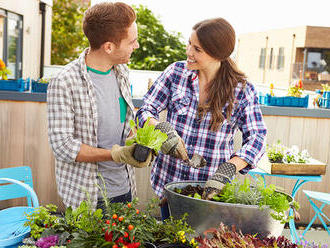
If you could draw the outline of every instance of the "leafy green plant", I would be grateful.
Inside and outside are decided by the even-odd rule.
[[[251,248],[296,248],[301,247],[299,246],[283,236],[266,238],[262,239],[258,238],[256,235],[246,234],[245,235],[235,229],[235,227],[230,228],[221,223],[219,227],[207,231],[205,236],[200,236],[195,239],[200,243],[200,247],[207,248],[234,248],[238,247]]]
[[[38,207],[36,210],[31,213],[27,214],[27,219],[28,221],[23,225],[28,226],[30,226],[31,230],[31,236],[36,239],[40,238],[42,233],[49,227],[57,225],[58,221],[58,217],[52,214],[52,213],[56,212],[57,208],[58,207],[52,204],[49,204],[44,207],[42,206]]]
[[[272,145],[267,145],[266,150],[268,158],[271,163],[308,163],[310,158],[310,156],[307,150],[299,151],[299,149],[297,146],[293,146],[290,148],[286,147],[279,142],[281,141],[277,141],[277,143]]]
[[[250,179],[245,178],[243,184],[236,179],[231,182],[226,184],[216,199],[222,202],[233,203],[238,203],[248,205],[258,205],[262,209],[268,207],[272,210],[271,215],[275,220],[279,220],[281,223],[285,223],[294,217],[292,216],[287,216],[285,212],[289,210],[290,206],[297,210],[299,209],[299,204],[294,201],[290,202],[288,198],[285,194],[276,191],[276,186],[272,184],[266,186],[263,179],[260,176],[257,180],[257,185],[251,185]]]
[[[137,118],[137,123],[135,123],[132,119],[130,122],[130,127],[134,133],[136,129],[136,134],[131,138],[126,141],[127,146],[131,145],[135,143],[148,147],[154,150],[155,153],[157,154],[160,149],[162,145],[167,139],[167,135],[159,130],[155,130],[155,126],[151,125],[149,125],[150,118],[148,118],[146,122],[144,124],[142,128],[139,127],[139,122]]]
[[[267,144],[266,149],[266,153],[267,151],[268,158],[271,163],[282,163],[284,155],[284,152],[286,148],[280,144],[280,142],[278,139],[277,143],[271,146]]]
[[[57,208],[53,205],[50,207],[39,207],[36,212],[28,216],[29,221],[28,224],[32,229],[37,222],[38,224],[37,232],[33,237],[32,243],[25,243],[33,247],[39,243],[48,243],[52,242],[59,246],[64,246],[70,248],[111,247],[144,248],[143,244],[147,242],[160,243],[184,243],[189,247],[193,248],[198,245],[194,240],[186,237],[186,234],[192,234],[193,230],[187,224],[184,218],[177,220],[171,218],[164,223],[159,221],[152,215],[159,203],[159,199],[153,199],[148,205],[145,211],[141,211],[136,208],[138,198],[127,204],[121,203],[110,203],[107,199],[103,199],[106,201],[104,214],[101,209],[94,210],[89,201],[83,201],[78,208],[72,209],[71,207],[67,208],[63,216],[56,217],[53,213]],[[38,229],[40,225],[43,229]],[[49,226],[44,223],[50,223]]]

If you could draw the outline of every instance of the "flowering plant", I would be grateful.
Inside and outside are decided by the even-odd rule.
[[[300,81],[297,81],[291,85],[288,89],[288,94],[286,95],[296,97],[301,97],[301,96],[303,92],[303,85],[302,80],[298,80]]]
[[[273,96],[274,96],[274,91],[273,93],[274,85],[272,82],[270,85],[270,95]]]
[[[3,60],[0,59],[0,78],[4,79],[2,80],[6,80],[9,78],[6,76],[11,74],[11,73],[9,69],[8,69],[3,61]]]
[[[326,84],[321,84],[322,88],[323,88],[323,92],[330,91],[330,86],[327,82]]]
[[[120,203],[109,203],[105,198],[105,211],[103,214],[101,209],[93,210],[92,206],[89,201],[83,201],[78,208],[74,209],[70,207],[66,209],[63,217],[54,215],[55,210],[54,206],[40,207],[33,213],[28,215],[29,220],[27,224],[31,227],[31,231],[34,235],[23,243],[31,245],[21,247],[37,247],[46,248],[62,246],[72,248],[108,247],[115,248],[143,248],[145,243],[150,242],[157,244],[165,243],[174,244],[180,243],[190,248],[197,248],[197,242],[193,239],[187,237],[186,234],[193,234],[191,227],[185,222],[185,218],[177,220],[170,218],[163,223],[158,221],[152,214],[153,210],[158,204],[155,199],[150,203],[145,211],[141,211],[136,208],[137,198],[128,204]]]
[[[297,244],[283,236],[276,237],[267,237],[263,239],[258,238],[256,235],[247,234],[243,234],[234,227],[230,228],[221,223],[218,228],[213,228],[208,230],[204,232],[204,236],[200,236],[195,239],[200,243],[200,248],[213,248],[217,247],[221,248],[228,247],[232,248],[235,247],[260,248],[326,248],[329,247],[325,244],[323,245],[314,243],[310,243],[306,241],[301,241]]]
[[[49,83],[49,79],[43,78],[41,78],[37,81],[40,83],[45,83],[45,84]]]
[[[295,145],[290,148],[286,147],[279,142],[281,141],[277,141],[277,143],[270,146],[268,144],[266,149],[268,158],[271,163],[308,163],[310,159],[311,156],[309,154],[307,150],[305,150],[299,151],[299,147]]]

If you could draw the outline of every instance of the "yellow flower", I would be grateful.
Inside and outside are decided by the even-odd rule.
[[[0,68],[1,70],[6,68],[6,66],[2,59],[0,59]]]

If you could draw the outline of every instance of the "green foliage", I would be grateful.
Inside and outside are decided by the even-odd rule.
[[[6,76],[11,74],[11,72],[6,66],[2,59],[0,59],[0,79],[6,80],[9,78]]]
[[[139,5],[139,7],[133,6],[137,15],[137,23],[139,35],[138,41],[141,47],[133,52],[131,59],[131,64],[129,65],[130,69],[151,70],[162,71],[170,64],[177,61],[186,59],[185,48],[185,44],[181,42],[182,37],[180,33],[171,33],[167,32],[161,23],[149,9],[142,5]]]
[[[44,207],[42,206],[38,207],[36,210],[31,213],[27,214],[27,219],[28,221],[23,225],[28,226],[30,226],[31,230],[31,236],[36,239],[40,238],[42,233],[45,229],[56,225],[58,221],[58,217],[51,213],[56,212],[57,208],[58,207],[52,204],[49,204]]]
[[[288,96],[297,97],[301,97],[303,93],[303,87],[302,80],[300,80],[298,81],[293,84],[289,86],[288,90],[288,94],[287,94]]]
[[[139,127],[139,123],[137,118],[137,124],[132,120],[130,120],[130,127],[134,133],[136,129],[136,134],[131,138],[126,141],[127,146],[131,145],[135,143],[148,147],[154,150],[156,154],[157,154],[160,149],[162,145],[167,139],[167,134],[163,133],[159,130],[155,130],[155,126],[151,125],[149,125],[150,118],[148,118],[148,119],[144,124],[142,128]]]
[[[272,210],[271,215],[275,220],[281,221],[281,223],[285,223],[289,221],[293,216],[287,217],[285,212],[289,210],[290,206],[292,206],[298,210],[300,205],[296,202],[290,203],[288,198],[285,194],[275,191],[276,189],[275,185],[269,184],[271,185],[266,186],[262,178],[258,178],[256,186],[253,186],[248,178],[245,178],[243,184],[236,179],[231,182],[226,184],[223,189],[219,196],[221,202],[250,205],[258,205],[262,209],[267,206]]]
[[[267,143],[266,151],[268,156],[269,161],[272,163],[281,163],[283,159],[284,155],[285,147],[281,145],[279,140],[278,139],[277,143],[271,146],[270,147]]]
[[[325,92],[330,91],[330,86],[327,82],[326,84],[321,84],[322,88],[323,88],[323,92]]]
[[[257,190],[255,188],[251,188],[250,185],[250,180],[247,178],[245,178],[243,183],[242,183],[236,179],[234,180],[230,183],[226,184],[221,193],[219,196],[221,202],[234,203],[238,203],[248,205],[257,205],[260,201],[261,197],[261,193]]]
[[[87,7],[88,2],[83,2],[60,0],[56,0],[53,2],[52,29],[52,43],[51,60],[51,64],[63,65],[77,58],[84,48],[88,47],[88,41],[83,32],[82,28],[82,24],[83,14]]]
[[[199,247],[208,248],[244,248],[301,248],[308,248],[304,246],[300,246],[283,236],[275,237],[267,237],[261,240],[258,236],[249,234],[243,234],[234,227],[230,228],[221,223],[218,228],[214,228],[206,231],[204,236],[199,236],[196,240],[200,243]],[[320,246],[307,246],[311,248]]]
[[[101,221],[103,216],[102,214],[102,210],[100,209],[93,211],[91,206],[87,202],[83,201],[78,208],[74,209],[71,208],[73,207],[68,207],[65,212],[64,220],[65,226],[67,226],[72,230],[76,229],[80,229],[88,233],[90,233],[94,231]]]
[[[49,79],[43,78],[41,78],[37,81],[40,83],[45,83],[45,84],[49,83]]]
[[[286,147],[278,140],[276,144],[270,145],[272,146],[268,145],[267,146],[266,150],[268,158],[271,163],[308,163],[310,158],[310,156],[307,150],[299,151],[299,149],[297,146],[293,146],[290,148]]]
[[[35,223],[44,228],[38,229],[38,234],[31,237],[37,239],[57,235],[58,239],[57,245],[64,245],[69,248],[111,247],[118,245],[118,247],[142,247],[140,245],[146,242],[150,242],[159,243],[163,242],[172,243],[184,243],[190,247],[196,247],[197,243],[193,240],[186,238],[185,234],[192,234],[193,230],[185,221],[185,217],[178,220],[171,218],[164,223],[159,221],[153,217],[153,213],[159,205],[159,199],[152,199],[149,203],[145,211],[141,211],[136,208],[138,198],[127,204],[121,203],[111,203],[105,197],[105,213],[100,209],[94,210],[89,201],[83,201],[78,208],[72,209],[71,207],[67,208],[64,215],[60,217],[54,216],[51,212],[56,210],[56,206],[39,207],[36,212],[28,216],[28,224],[33,230]],[[32,242],[29,247],[33,247],[34,241]],[[51,224],[47,227],[46,222]],[[107,194],[102,192],[103,196]]]

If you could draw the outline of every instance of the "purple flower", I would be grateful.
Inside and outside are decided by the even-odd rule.
[[[41,248],[50,248],[52,246],[56,246],[58,241],[58,236],[54,235],[46,237],[43,238],[40,238],[36,243],[37,246]]]

